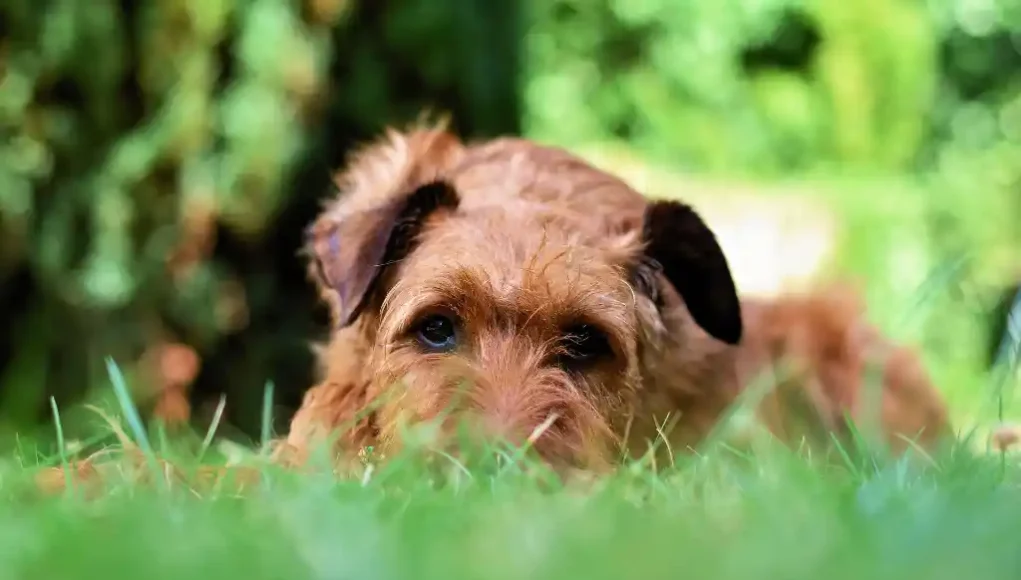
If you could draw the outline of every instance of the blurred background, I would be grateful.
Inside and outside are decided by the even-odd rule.
[[[97,418],[74,405],[111,400],[105,356],[118,362],[144,412],[204,423],[226,394],[221,434],[242,438],[259,434],[264,388],[272,382],[275,429],[282,432],[314,375],[310,342],[324,337],[326,320],[296,255],[302,232],[330,191],[330,176],[353,146],[430,110],[450,113],[455,129],[468,138],[520,134],[574,149],[653,196],[683,197],[698,206],[720,234],[743,292],[766,295],[833,278],[854,280],[866,293],[875,322],[898,339],[919,345],[959,418],[1013,412],[988,370],[1005,322],[1011,285],[1021,279],[1021,8],[1017,0],[263,0],[0,0],[0,427],[7,432],[52,431],[50,397],[57,401],[65,431],[84,429]]]

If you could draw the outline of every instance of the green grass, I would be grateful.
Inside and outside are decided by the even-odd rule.
[[[408,466],[378,473],[366,483],[267,472],[267,486],[239,499],[224,496],[197,498],[183,491],[160,493],[124,490],[90,503],[70,498],[7,506],[0,521],[4,541],[0,561],[7,577],[72,578],[105,577],[140,578],[226,577],[235,578],[806,578],[1015,578],[1020,565],[1021,503],[1013,473],[1004,473],[995,462],[961,461],[944,464],[940,470],[914,474],[899,463],[866,475],[829,473],[777,452],[777,456],[743,463],[712,459],[657,477],[638,470],[606,479],[590,490],[542,490],[533,480],[514,472],[461,479],[458,484],[432,482]]]
[[[34,492],[30,453],[23,449],[0,467],[5,500],[0,516],[0,568],[6,578],[487,578],[511,579],[616,578],[891,578],[1016,578],[1021,564],[1021,472],[1015,457],[973,452],[975,445],[958,445],[933,458],[913,453],[898,460],[876,453],[835,453],[826,459],[763,439],[749,455],[719,444],[656,469],[643,460],[623,465],[615,474],[598,479],[562,481],[531,459],[492,448],[462,463],[448,456],[410,452],[381,463],[369,463],[355,476],[337,477],[326,467],[299,474],[268,465],[258,445],[246,450],[209,444],[207,433],[184,433],[173,437],[141,427],[116,364],[108,366],[124,419],[96,416],[119,443],[110,446],[105,465],[117,467],[99,498],[87,499],[78,485],[63,495],[43,496]],[[199,463],[218,466],[232,460],[261,470],[261,484],[239,493],[228,487],[199,490],[179,482],[155,486],[137,484],[139,474],[163,473],[155,457],[166,458],[185,471]],[[47,461],[50,466],[68,461],[74,452],[62,449]],[[139,450],[149,461],[127,461],[125,450]]]

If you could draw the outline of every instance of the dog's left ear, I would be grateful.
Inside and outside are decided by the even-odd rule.
[[[407,256],[416,243],[416,239],[426,219],[440,208],[456,210],[459,200],[457,193],[449,183],[441,180],[429,182],[387,199],[381,206],[341,216],[325,215],[315,222],[306,233],[306,253],[310,263],[311,275],[320,291],[331,305],[336,323],[340,328],[351,324],[365,307],[386,269]]]
[[[726,257],[714,234],[701,218],[690,206],[674,201],[656,200],[649,202],[644,214],[642,233],[645,250],[639,264],[634,270],[634,278],[639,289],[661,306],[661,298],[656,272],[661,272],[664,278],[673,286],[684,301],[694,321],[710,335],[728,344],[737,344],[741,339],[743,328],[739,299]]]

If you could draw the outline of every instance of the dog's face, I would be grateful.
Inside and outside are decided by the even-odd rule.
[[[622,416],[639,379],[636,351],[637,335],[633,292],[621,257],[585,244],[556,228],[522,227],[532,212],[521,215],[506,206],[464,212],[433,221],[423,228],[419,245],[403,261],[372,326],[377,329],[375,365],[389,381],[401,382],[381,411],[379,425],[394,426],[399,420],[432,418],[447,410],[451,421],[470,421],[469,427],[519,444],[532,437],[537,450],[549,459],[590,463],[611,453],[615,430],[611,419]]]
[[[581,216],[569,206],[585,194],[584,181],[574,190],[569,174],[545,185],[541,172],[513,155],[488,155],[483,180],[468,151],[437,133],[406,141],[398,182],[371,184],[391,193],[382,195],[351,190],[310,229],[315,279],[333,306],[338,331],[358,333],[372,347],[365,369],[375,401],[374,422],[381,445],[397,445],[402,424],[438,419],[448,434],[458,427],[520,444],[528,441],[547,461],[563,465],[595,467],[611,461],[643,383],[643,348],[669,295],[682,297],[697,324],[724,342],[736,342],[742,333],[736,293],[723,255],[708,229],[687,205],[659,202],[648,205],[622,184],[615,200],[633,200],[630,218],[624,210],[616,221],[598,212]],[[566,202],[549,201],[548,190],[567,194]],[[578,168],[584,175],[602,175],[593,168]],[[533,149],[534,160],[541,168],[542,152]]]

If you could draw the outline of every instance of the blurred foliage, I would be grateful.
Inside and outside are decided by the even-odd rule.
[[[329,176],[352,144],[375,135],[384,124],[409,121],[427,106],[451,112],[466,135],[517,131],[515,3],[457,0],[439,8],[426,0],[356,3],[345,0],[98,0],[94,2],[4,0],[0,5],[0,133],[0,308],[6,324],[0,337],[0,414],[16,425],[49,413],[47,395],[66,401],[103,380],[103,357],[112,356],[132,370],[140,395],[160,381],[140,365],[162,345],[182,343],[197,351],[203,360],[195,391],[206,395],[229,394],[228,419],[256,426],[263,384],[274,380],[280,404],[293,407],[312,378],[308,341],[322,333],[297,253],[301,232],[329,191]]]
[[[528,37],[527,130],[555,141],[627,139],[652,154],[689,169],[775,174],[823,166],[888,171],[914,168],[929,150],[952,141],[978,146],[1002,141],[1016,145],[1020,137],[1012,112],[1018,105],[1016,71],[1021,60],[1014,44],[1021,29],[1021,5],[1014,0],[854,0],[722,0],[718,2],[655,0],[557,0],[533,3],[535,26]]]
[[[203,361],[193,388],[197,400],[228,393],[228,419],[250,432],[257,430],[262,385],[274,381],[278,405],[292,410],[312,378],[308,340],[323,335],[322,318],[295,255],[302,233],[329,188],[329,176],[353,145],[428,108],[451,113],[457,130],[470,137],[516,132],[567,145],[620,139],[676,170],[771,178],[799,175],[914,175],[925,203],[901,205],[896,214],[918,210],[910,227],[928,232],[930,261],[942,265],[977,247],[984,252],[966,276],[994,280],[1019,267],[1021,135],[1021,4],[1016,0],[532,0],[371,0],[46,0],[1,0],[0,7],[0,309],[6,323],[0,337],[0,415],[17,422],[47,414],[46,396],[65,398],[104,383],[102,357],[114,356],[139,383],[146,355],[164,344],[182,343],[195,350]],[[855,245],[879,257],[899,233],[870,240],[869,212],[856,217]],[[862,204],[882,205],[875,193]]]
[[[1021,4],[1016,0],[736,0],[709,2],[657,0],[557,0],[532,3],[534,26],[527,37],[526,130],[543,139],[569,144],[625,139],[651,157],[681,170],[770,178],[799,174],[882,175],[913,172],[933,179],[933,219],[943,229],[965,229],[972,238],[1008,232],[1011,242],[1021,243],[1021,195],[1017,194],[1021,172]],[[939,243],[959,249],[977,240],[943,230]],[[1016,256],[998,257],[995,263],[1000,270],[1018,268]],[[982,211],[957,212],[963,199]]]
[[[526,39],[525,127],[533,136],[568,145],[625,140],[662,166],[731,179],[785,180],[821,177],[849,193],[836,202],[849,224],[843,255],[844,267],[867,276],[872,295],[899,298],[877,308],[916,329],[937,361],[984,361],[988,338],[981,327],[1003,287],[1021,276],[1021,1],[1005,0],[720,0],[713,2],[660,0],[556,0],[532,3],[534,27]],[[926,296],[925,314],[904,312],[921,296]]]

